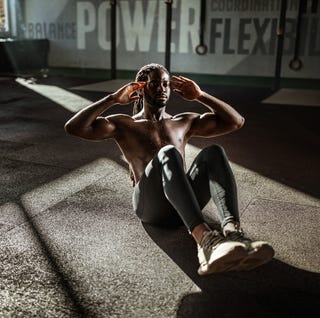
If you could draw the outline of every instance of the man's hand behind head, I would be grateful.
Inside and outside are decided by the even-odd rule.
[[[184,99],[189,101],[196,100],[202,93],[202,92],[199,86],[193,81],[185,77],[181,76],[172,76],[171,81],[170,80],[172,90]]]
[[[138,95],[134,95],[136,92],[140,90],[145,86],[146,82],[132,82],[130,83],[125,85],[112,94],[115,103],[116,103],[124,105],[128,104],[137,100],[140,98]]]

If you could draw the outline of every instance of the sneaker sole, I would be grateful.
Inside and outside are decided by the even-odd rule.
[[[242,260],[242,261],[239,265],[235,270],[240,271],[248,271],[254,269],[271,261],[275,253],[275,252],[271,246],[267,244],[260,245],[262,246],[256,248],[248,253],[246,258]]]
[[[208,263],[200,265],[198,270],[198,274],[202,276],[205,275],[230,271],[237,267],[243,259],[247,258],[248,254],[243,244],[239,243],[239,245],[233,245],[231,248],[228,243],[224,243],[214,253],[214,258],[210,259]]]

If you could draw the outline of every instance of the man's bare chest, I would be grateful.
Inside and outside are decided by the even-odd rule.
[[[165,121],[154,121],[142,122],[138,123],[133,128],[130,133],[132,138],[136,137],[138,142],[148,142],[161,147],[167,144],[180,145],[185,139],[187,129],[186,125],[172,120],[167,120]]]

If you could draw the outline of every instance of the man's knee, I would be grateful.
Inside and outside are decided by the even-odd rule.
[[[166,153],[177,150],[175,146],[170,144],[169,145],[163,146],[159,151],[159,153]]]
[[[182,158],[182,157],[180,153],[176,147],[172,145],[166,145],[159,150],[158,155],[160,162],[164,163],[171,159],[176,159],[181,160]]]

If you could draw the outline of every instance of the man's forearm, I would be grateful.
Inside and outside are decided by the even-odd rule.
[[[242,126],[244,122],[244,119],[235,109],[225,102],[215,97],[208,94],[209,93],[202,92],[202,94],[196,100],[204,105],[213,112],[225,122],[228,123],[233,124],[237,126]]]

